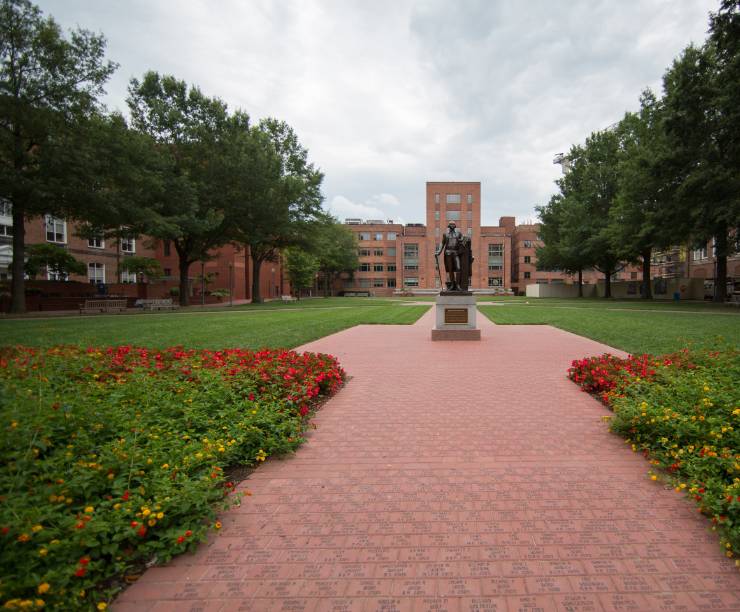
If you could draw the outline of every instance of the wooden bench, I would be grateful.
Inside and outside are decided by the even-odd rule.
[[[127,305],[127,299],[93,299],[91,300],[85,300],[85,302],[79,305],[80,314],[110,312],[125,312]]]
[[[282,295],[281,297],[281,301],[284,302],[293,302],[298,300],[294,297],[290,295]]]
[[[343,295],[345,296],[343,297],[371,297],[370,292],[368,291],[353,291],[347,292],[345,291]]]
[[[171,298],[165,298],[163,299],[147,299],[137,300],[136,305],[141,307],[142,309],[151,311],[160,310],[172,310],[179,308],[179,304],[174,304]]]

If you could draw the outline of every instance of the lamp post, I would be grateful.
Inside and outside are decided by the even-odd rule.
[[[201,260],[201,305],[204,306],[205,304],[205,282],[204,269],[204,265],[205,261]]]

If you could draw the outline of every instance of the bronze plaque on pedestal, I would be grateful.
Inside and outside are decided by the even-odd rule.
[[[445,324],[468,324],[468,308],[445,308],[444,312],[444,316]]]

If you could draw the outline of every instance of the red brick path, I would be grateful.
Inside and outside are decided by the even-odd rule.
[[[608,430],[601,417],[609,412],[564,378],[571,359],[608,350],[598,343],[546,326],[495,326],[481,315],[482,342],[431,342],[432,312],[413,326],[358,326],[301,348],[336,354],[353,380],[315,416],[316,431],[292,459],[267,461],[241,486],[254,492],[241,507],[224,515],[222,532],[192,555],[181,556],[168,567],[151,569],[119,598],[114,610],[290,611],[495,610],[740,610],[740,575],[731,561],[723,557],[708,521],[678,494],[647,478],[648,463]]]

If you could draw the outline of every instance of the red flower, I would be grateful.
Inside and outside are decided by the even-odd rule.
[[[184,542],[185,538],[184,536],[179,536],[177,539],[177,543],[180,544],[182,544]]]
[[[191,530],[187,530],[185,533],[185,536],[188,537],[192,536],[192,532]]]
[[[146,535],[147,531],[146,527],[142,525],[137,532],[137,535],[141,537],[143,537]]]
[[[80,578],[85,576],[86,572],[87,571],[85,567],[80,567],[76,570],[75,575],[76,577],[80,577]]]
[[[124,501],[128,501],[130,496],[130,493],[127,489],[122,496],[121,499]]]
[[[86,565],[89,563],[90,559],[86,557],[83,557],[77,562],[81,565]]]
[[[2,535],[6,535],[9,533],[10,529],[8,526],[4,526],[0,529],[0,533],[2,533]]]
[[[136,521],[131,521],[130,526],[133,528],[135,528],[140,524]]]

